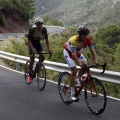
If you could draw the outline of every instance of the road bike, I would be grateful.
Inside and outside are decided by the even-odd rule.
[[[41,52],[37,52],[39,53],[35,53],[35,58],[38,58],[38,62],[34,62],[33,66],[32,75],[33,81],[35,77],[37,80],[38,87],[41,92],[45,87],[46,83],[46,70],[44,65],[42,61],[43,61],[43,56],[42,58],[43,54],[49,54],[49,60],[51,58],[51,54],[48,52],[41,53],[43,52]],[[25,65],[24,73],[25,81],[27,85],[31,85],[30,84],[28,80],[29,72],[28,66],[29,68],[29,60],[28,60]]]
[[[103,71],[99,74],[103,74],[105,71],[106,63],[102,64],[104,65],[93,65],[86,67],[85,71],[85,75],[84,73],[80,79],[80,76],[76,76],[76,80],[77,78],[81,84],[80,86],[75,85],[75,90],[78,97],[80,95],[82,90],[84,91],[85,103],[86,101],[87,106],[91,112],[97,115],[101,114],[105,110],[107,101],[106,92],[104,87],[102,83],[99,79],[92,76],[90,70],[90,68],[101,67]],[[71,100],[71,96],[70,83],[69,79],[71,75],[71,74],[67,72],[62,72],[59,77],[58,82],[58,89],[60,97],[64,103],[69,105],[70,104],[74,101]],[[78,71],[82,69],[82,68],[77,69]],[[81,78],[84,78],[82,81]]]

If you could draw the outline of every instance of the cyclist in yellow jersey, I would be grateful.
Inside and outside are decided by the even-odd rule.
[[[75,61],[80,67],[85,68],[87,65],[87,61],[83,54],[82,53],[84,49],[88,46],[91,52],[93,58],[94,64],[98,64],[95,50],[94,49],[91,38],[88,35],[88,34],[90,31],[91,30],[87,27],[83,25],[81,26],[79,26],[77,31],[78,33],[79,34],[72,37],[65,43],[64,48],[64,56],[69,67],[70,67],[71,71],[70,85],[71,89],[71,98],[73,101],[77,101],[80,99],[76,96],[75,91],[75,79],[77,72]],[[83,72],[82,70],[81,73]]]

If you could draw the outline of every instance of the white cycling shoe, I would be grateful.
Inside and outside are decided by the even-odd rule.
[[[75,101],[73,102],[78,102],[79,100],[78,96],[75,94],[71,96],[71,100]]]

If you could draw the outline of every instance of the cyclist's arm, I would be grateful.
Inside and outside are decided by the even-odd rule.
[[[45,30],[43,32],[45,36],[46,42],[46,44],[48,48],[49,52],[51,52],[50,44],[48,38],[47,30],[44,26],[43,30]]]
[[[48,48],[49,51],[51,51],[50,44],[48,39],[46,39],[46,44]]]
[[[79,66],[81,66],[82,65],[78,58],[76,54],[76,50],[72,50],[72,52],[71,52],[74,60],[76,61]]]
[[[72,51],[71,52],[73,58],[80,67],[82,65],[78,58],[76,54],[76,43],[74,39],[71,39],[70,42],[70,46]]]
[[[98,63],[96,53],[94,49],[94,47],[92,43],[92,41],[90,37],[87,38],[87,43],[90,49],[94,62],[94,64]]]
[[[98,63],[96,53],[94,49],[94,47],[90,48],[91,53],[95,64]]]
[[[31,28],[30,30],[29,28],[28,37],[27,35],[28,41],[28,45],[32,52],[34,52],[34,49],[31,41],[33,38],[32,37],[33,31],[34,33],[35,28]]]
[[[34,50],[31,40],[28,40],[28,44],[32,52],[34,53]]]

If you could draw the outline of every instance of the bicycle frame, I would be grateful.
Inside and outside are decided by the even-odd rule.
[[[83,71],[85,70],[86,71],[82,73],[85,73],[85,77],[80,86],[79,87],[79,83],[78,78],[84,74],[81,74],[81,72],[79,72],[75,79],[75,80],[77,83],[77,85],[75,87],[75,93],[78,97],[79,96],[84,86],[84,93],[85,101],[87,105],[87,106],[91,112],[97,115],[101,114],[105,110],[107,101],[105,88],[104,87],[102,83],[101,84],[100,80],[93,76],[92,75],[90,69],[90,68],[101,67],[103,68],[103,72],[99,73],[101,74],[104,73],[106,65],[106,63],[103,65],[96,65],[96,66],[94,65],[83,68],[76,69],[79,70],[83,70]],[[64,103],[69,105],[70,104],[73,102],[77,102],[71,99],[71,92],[70,81],[71,83],[70,79],[71,75],[69,72],[62,72],[59,77],[58,84],[58,89],[60,97]],[[97,104],[101,103],[100,104],[100,105]]]
[[[86,82],[90,83],[90,78],[92,77],[90,72],[90,68],[97,67],[102,67],[103,68],[103,72],[99,73],[102,74],[103,74],[105,70],[106,64],[105,62],[104,65],[100,65],[94,66],[95,65],[89,66],[88,66],[86,70],[87,76],[86,76],[84,81],[82,83],[80,87],[76,87],[76,93],[79,94],[81,93],[79,92],[81,92],[83,88],[86,83]],[[91,97],[93,95],[92,92],[92,86],[93,86],[96,93],[97,95],[96,87],[94,83],[92,81],[92,85],[90,85],[90,89]],[[82,70],[80,67],[78,70]]]
[[[86,76],[84,81],[82,83],[80,87],[75,87],[77,95],[78,93],[79,95],[82,90],[87,81],[89,81],[89,77],[91,77],[90,70],[88,67],[87,72],[87,76]],[[65,83],[64,87],[63,87],[65,90],[65,86],[69,79],[68,77],[68,79]],[[82,70],[80,67],[78,70]],[[69,92],[68,90],[67,92]]]
[[[38,52],[34,54],[38,54],[40,56],[36,57],[40,60],[36,63],[36,67],[34,71],[35,75],[38,71],[39,73],[39,65],[42,64],[43,60],[44,62],[43,54],[49,54],[49,58],[48,59],[52,58],[51,57],[51,54],[48,52],[43,52],[45,53],[40,52]]]
[[[87,77],[86,75],[85,79],[82,83],[80,87],[75,87],[76,91],[76,95],[77,93],[79,95],[81,92],[83,88],[87,82],[90,83],[90,91],[92,97],[92,86],[93,86],[95,91],[96,91],[97,93],[96,88],[94,84],[93,82],[91,86],[90,80],[91,74],[90,73],[90,69],[88,67],[86,72],[87,73]]]
[[[52,58],[51,57],[51,54],[48,52],[38,52],[34,54],[38,54],[40,56],[36,57],[40,60],[37,62],[41,63],[45,60],[42,59],[43,55],[44,54],[49,54],[49,58],[48,59]],[[42,62],[42,60],[43,60],[43,61]]]

